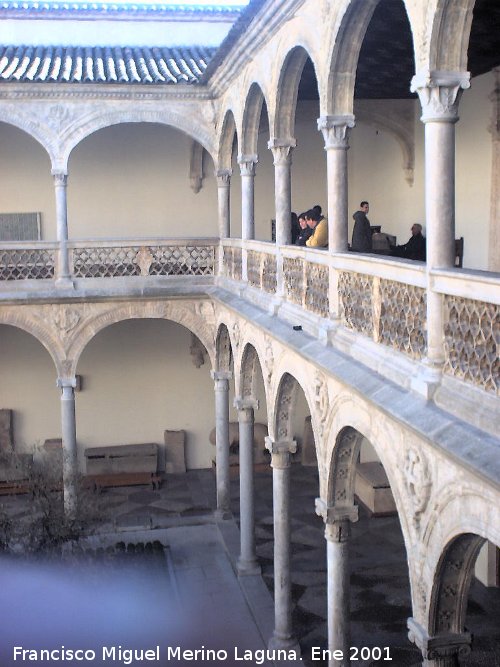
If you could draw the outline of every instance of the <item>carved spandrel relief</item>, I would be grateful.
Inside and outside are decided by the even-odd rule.
[[[60,335],[65,339],[73,329],[77,326],[83,316],[75,307],[71,307],[58,305],[52,305],[48,320],[53,323],[58,330]]]
[[[264,363],[266,375],[265,379],[268,385],[271,383],[273,373],[274,369],[274,356],[272,343],[270,339],[266,337],[266,342]]]
[[[325,430],[329,412],[329,404],[328,387],[325,376],[322,372],[316,370],[315,379],[315,402],[318,418],[319,435],[322,439]]]
[[[423,453],[414,448],[409,448],[406,453],[404,465],[405,481],[406,490],[407,490],[412,510],[414,527],[420,532],[421,518],[428,505],[431,494],[432,484],[432,478],[427,461]]]

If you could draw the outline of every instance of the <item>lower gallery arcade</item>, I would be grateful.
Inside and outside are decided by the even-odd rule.
[[[293,651],[298,646],[292,620],[291,573],[291,501],[294,493],[293,472],[302,462],[318,466],[315,512],[325,525],[329,649],[348,652],[350,644],[349,620],[349,540],[359,511],[353,494],[358,461],[381,461],[390,483],[405,546],[412,613],[407,627],[428,664],[458,664],[458,655],[466,655],[471,639],[462,625],[477,554],[486,542],[500,543],[498,492],[484,474],[466,472],[466,463],[449,454],[445,434],[451,418],[415,396],[414,412],[428,411],[428,419],[416,421],[408,410],[407,393],[300,331],[293,331],[248,303],[238,309],[221,294],[214,298],[32,305],[0,308],[1,329],[2,403],[14,409],[14,448],[26,451],[46,440],[62,435],[66,447],[74,447],[76,465],[84,471],[83,451],[86,447],[144,441],[161,442],[164,429],[186,430],[186,468],[207,468],[216,457],[217,515],[222,519],[232,511],[229,494],[230,466],[228,441],[229,422],[239,423],[240,518],[241,546],[238,568],[240,576],[260,572],[255,536],[253,423],[267,425],[266,458],[272,469],[274,529],[274,579],[275,625],[269,646]],[[310,414],[315,452],[305,451],[304,420]],[[478,437],[472,428],[455,421],[454,428],[463,429],[463,437],[473,444]],[[210,430],[216,426],[216,448],[209,442]],[[436,650],[450,661],[433,663]],[[55,377],[60,388],[61,406],[53,389]],[[487,436],[481,433],[481,448],[491,447]],[[71,503],[71,488],[65,488],[66,502]]]

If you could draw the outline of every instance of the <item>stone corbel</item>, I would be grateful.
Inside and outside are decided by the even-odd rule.
[[[190,156],[190,167],[189,176],[192,190],[197,193],[202,189],[204,175],[203,170],[203,147],[198,142],[194,141],[191,143]]]
[[[357,120],[385,131],[396,139],[402,151],[402,165],[406,181],[411,187],[414,182],[415,154],[415,102],[411,100],[368,100],[355,100],[355,114]]]

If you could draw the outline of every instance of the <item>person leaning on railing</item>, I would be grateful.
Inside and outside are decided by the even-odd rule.
[[[299,233],[296,238],[294,244],[300,246],[305,246],[307,241],[313,233],[313,231],[307,224],[305,217],[306,213],[300,213],[298,217]]]
[[[328,224],[326,218],[313,209],[310,209],[304,214],[307,225],[312,230],[312,234],[306,242],[306,246],[311,247],[326,247],[328,244]]]

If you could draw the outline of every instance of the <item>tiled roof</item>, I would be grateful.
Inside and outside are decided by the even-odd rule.
[[[215,17],[233,17],[241,13],[244,7],[236,5],[223,5],[215,3],[210,5],[193,4],[185,5],[173,3],[138,2],[137,4],[121,2],[111,3],[104,2],[66,1],[39,2],[35,0],[27,1],[6,0],[0,3],[0,15],[20,15],[38,17],[48,15],[77,14],[94,14],[109,15],[115,18],[122,15],[131,17],[139,15],[181,15],[189,18],[203,13],[204,18]]]
[[[0,82],[45,83],[90,83],[183,84],[196,84],[206,68],[216,49],[209,47],[185,47],[171,48],[149,47],[94,47],[50,46],[0,46]]]

